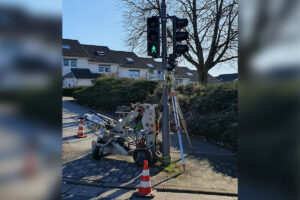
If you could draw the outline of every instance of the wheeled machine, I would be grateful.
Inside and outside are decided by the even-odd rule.
[[[132,155],[134,160],[135,164],[142,166],[147,159],[150,164],[155,163],[160,155],[160,147],[161,143],[158,139],[159,128],[158,121],[159,121],[157,116],[159,112],[156,104],[139,104],[125,117],[119,120],[115,120],[97,113],[91,114],[87,114],[83,117],[100,128],[97,140],[92,140],[92,155],[94,159],[98,160],[102,158],[104,153],[108,153],[126,155]]]

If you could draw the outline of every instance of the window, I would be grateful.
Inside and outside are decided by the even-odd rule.
[[[64,62],[64,66],[69,66],[69,60],[65,59],[63,60]]]
[[[65,59],[63,60],[64,62],[64,66],[78,67],[77,66],[77,60],[73,59]]]
[[[192,76],[194,75],[190,72],[186,72],[187,75]]]
[[[132,78],[139,79],[140,75],[140,71],[138,70],[129,70],[129,74],[130,78]]]
[[[149,63],[148,62],[147,66],[153,68],[153,65]]]
[[[129,57],[126,57],[127,61],[130,62],[134,62],[133,58]]]
[[[106,72],[110,72],[110,66],[100,66],[99,64],[99,72],[102,73]]]
[[[176,79],[175,82],[176,85],[183,84],[183,79]]]
[[[98,55],[103,56],[105,55],[105,52],[103,51],[99,51],[98,49],[97,53]]]
[[[69,45],[62,45],[62,48],[65,49],[71,49]]]
[[[154,70],[154,74],[158,74],[158,70]]]
[[[70,60],[70,63],[71,67],[76,67],[77,65],[77,60]]]

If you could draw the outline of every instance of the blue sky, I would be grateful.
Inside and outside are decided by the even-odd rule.
[[[107,46],[111,49],[116,50],[130,51],[131,47],[127,47],[124,41],[126,38],[126,33],[123,27],[122,20],[122,13],[120,9],[118,4],[120,0],[63,0],[63,12],[62,16],[63,22],[63,38],[72,39],[77,39],[80,43],[85,44],[90,44]],[[232,73],[236,72],[236,70],[226,65],[217,66],[208,72],[214,76],[225,73]],[[190,65],[187,65],[187,67],[194,68]]]
[[[111,49],[118,50],[125,50],[130,51],[130,48],[126,48],[124,41],[124,37],[122,21],[122,14],[117,5],[118,0],[63,0],[63,38],[76,39],[85,44],[91,44],[107,46]]]

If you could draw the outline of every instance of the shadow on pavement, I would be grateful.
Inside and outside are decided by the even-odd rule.
[[[75,135],[64,137],[63,136],[62,141],[75,140],[73,139],[79,140],[83,138],[78,138],[76,137],[77,133],[76,131],[74,134]],[[87,131],[89,132],[84,132],[84,134],[88,136],[88,135],[95,134],[94,131]]]
[[[133,163],[129,162],[129,158],[125,156],[124,160],[118,160],[113,158],[109,158],[107,154],[104,157],[97,161],[92,158],[91,154],[87,154],[87,155],[76,160],[74,160],[63,165],[63,178],[70,178],[79,180],[84,181],[90,181],[102,184],[107,187],[118,187],[127,188],[131,189],[139,186],[140,182],[140,176],[142,172],[142,168],[137,166]],[[149,168],[150,176],[154,176],[161,172],[157,166],[153,166]],[[116,195],[121,195],[127,191],[118,190],[117,194],[111,193],[104,198],[116,197]]]
[[[202,171],[208,168],[212,168],[214,172],[223,174],[229,176],[233,178],[237,178],[238,174],[238,160],[236,155],[232,153],[232,155],[228,150],[217,147],[211,144],[207,144],[203,142],[194,140],[192,142],[195,148],[195,153],[191,153],[189,149],[188,143],[186,137],[182,137],[184,152],[186,154],[185,159],[187,164],[191,162],[191,170],[196,171],[200,167]],[[171,135],[171,145],[174,150],[179,153],[180,151],[176,135]],[[198,150],[201,148],[205,149],[204,144],[208,146],[206,151],[204,153],[200,153]],[[181,157],[175,161],[176,162],[181,162]],[[221,153],[224,152],[224,154]]]
[[[62,128],[65,128],[77,126],[78,128],[79,123],[77,122],[64,122]]]
[[[204,174],[206,169],[211,168],[212,168],[214,172],[223,174],[227,176],[229,176],[233,178],[237,178],[238,176],[238,170],[237,165],[238,167],[238,162],[237,157],[233,156],[208,155],[196,153],[192,154],[189,154],[184,157],[186,163],[191,165],[191,169],[192,173],[191,175],[193,175],[193,171],[199,171],[199,168]],[[177,159],[178,160],[172,161],[175,163],[181,163],[181,158]],[[189,161],[190,160],[194,160],[193,161],[192,165]]]

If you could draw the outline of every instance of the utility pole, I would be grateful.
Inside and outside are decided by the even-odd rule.
[[[165,167],[171,163],[170,148],[170,144],[169,123],[169,116],[168,95],[168,85],[165,79],[164,84],[165,82],[162,100],[163,102],[162,125],[163,130],[162,131],[162,163]],[[161,14],[162,34],[162,67],[164,74],[164,80],[165,78],[166,80],[168,71],[167,70],[167,43],[166,26],[167,22],[166,11],[166,4],[165,0],[162,0],[161,7]]]

